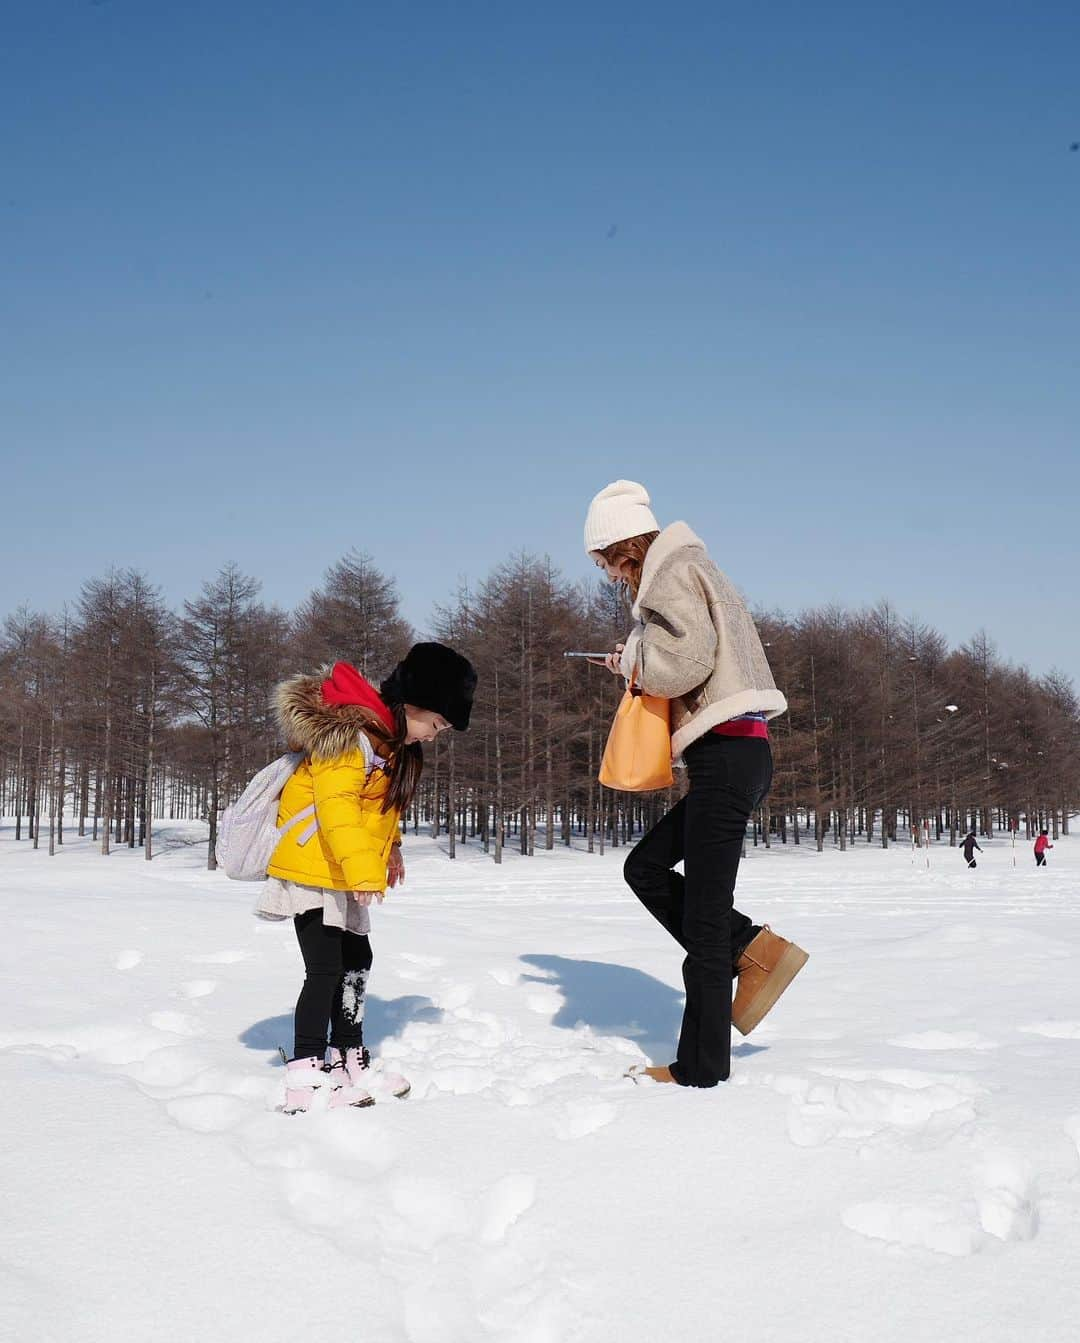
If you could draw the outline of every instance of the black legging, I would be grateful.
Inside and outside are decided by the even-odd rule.
[[[767,739],[735,738],[709,733],[684,750],[690,785],[687,795],[636,845],[623,866],[626,880],[643,904],[688,953],[683,965],[686,1002],[673,1075],[680,1084],[710,1087],[729,1077],[733,961],[755,927],[749,918],[733,908],[733,895],[747,821],[767,793],[772,777],[772,754]],[[685,877],[672,869],[682,859]]]
[[[294,923],[307,974],[295,1010],[294,1058],[322,1057],[326,1049],[328,1022],[330,1026],[330,1044],[342,1050],[361,1046],[366,982],[373,959],[369,936],[346,932],[339,928],[324,926],[321,906],[296,916]]]

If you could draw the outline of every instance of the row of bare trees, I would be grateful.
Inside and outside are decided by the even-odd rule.
[[[1042,825],[1066,834],[1080,783],[1080,704],[1070,680],[1059,672],[1040,678],[1000,660],[984,631],[954,651],[938,633],[915,620],[902,621],[887,602],[852,614],[835,608],[809,612],[794,620],[774,615],[759,616],[759,627],[778,681],[789,698],[790,711],[773,726],[777,772],[769,804],[782,832],[803,815],[820,849],[828,832],[841,848],[860,837],[887,846],[889,842],[948,838],[955,845],[958,833],[971,828],[988,837],[998,829],[1024,829],[1029,837]]]
[[[401,615],[396,585],[363,554],[351,553],[291,614],[261,601],[258,581],[228,565],[179,611],[171,611],[146,576],[129,569],[86,582],[73,605],[56,618],[22,609],[5,620],[0,649],[0,815],[13,819],[15,837],[55,850],[72,828],[109,848],[120,843],[153,855],[155,818],[206,821],[211,867],[218,814],[249,777],[281,749],[270,709],[272,686],[284,675],[344,658],[377,682],[408,647],[415,633]],[[1070,680],[1057,672],[1041,678],[999,659],[985,633],[952,651],[940,635],[883,603],[870,610],[819,609],[793,617],[762,612],[758,627],[791,711],[772,725],[776,769],[772,793],[754,822],[754,842],[835,844],[949,841],[971,826],[986,836],[1001,828],[1065,830],[1080,795],[1080,705]],[[461,843],[479,844],[499,862],[508,843],[525,855],[579,838],[591,850],[628,842],[671,804],[670,795],[622,796],[600,788],[595,777],[620,684],[604,672],[561,657],[565,649],[605,649],[626,633],[629,618],[623,599],[614,588],[569,583],[548,561],[520,555],[498,567],[474,589],[463,588],[434,613],[431,633],[466,652],[481,673],[471,732],[435,744],[409,824],[443,836],[452,858]]]

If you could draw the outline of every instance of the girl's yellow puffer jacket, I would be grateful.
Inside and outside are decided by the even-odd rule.
[[[377,766],[369,772],[357,739],[374,721],[372,712],[358,705],[328,705],[322,699],[320,677],[296,677],[280,686],[276,702],[278,720],[291,749],[303,751],[306,757],[287,783],[279,805],[278,826],[314,803],[318,820],[318,831],[304,843],[300,842],[310,823],[302,820],[292,827],[277,846],[268,868],[268,875],[308,886],[357,891],[383,891],[387,884],[387,865],[393,843],[399,838],[399,815],[395,809],[381,809],[390,784],[386,772]]]

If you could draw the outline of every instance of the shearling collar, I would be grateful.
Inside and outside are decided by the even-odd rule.
[[[277,686],[274,698],[274,707],[279,726],[290,748],[302,751],[306,755],[330,760],[357,748],[360,733],[372,736],[377,745],[386,739],[386,727],[372,710],[359,705],[328,705],[322,696],[322,682],[329,674],[329,669],[312,676],[302,675],[293,677]]]
[[[691,548],[705,552],[705,544],[685,522],[677,521],[663,529],[650,546],[643,563],[638,595],[631,610],[635,618],[640,620],[640,606],[647,596],[648,590],[658,572],[678,551]]]

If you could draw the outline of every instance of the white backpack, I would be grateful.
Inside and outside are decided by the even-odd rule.
[[[226,808],[219,818],[215,852],[217,863],[229,878],[242,881],[265,881],[268,876],[267,869],[278,843],[296,825],[305,820],[311,821],[297,841],[301,845],[306,844],[319,829],[314,803],[301,810],[279,828],[277,822],[280,798],[286,783],[305,758],[303,751],[281,756],[256,774],[236,801]],[[363,754],[368,775],[378,759],[366,735],[360,732],[357,745]]]
[[[310,823],[298,842],[306,843],[318,829],[314,805],[304,808],[279,828],[276,823],[281,794],[288,780],[305,757],[302,753],[289,753],[278,758],[255,775],[237,800],[225,809],[219,819],[215,851],[218,865],[230,878],[243,881],[267,880],[267,868],[280,839],[299,822],[310,818]]]

